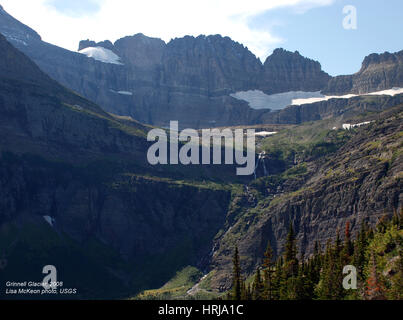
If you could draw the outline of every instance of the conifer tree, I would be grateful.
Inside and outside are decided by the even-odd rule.
[[[326,248],[323,259],[322,270],[320,276],[320,280],[316,288],[315,293],[319,299],[326,300],[332,299],[332,290],[333,274],[332,274],[334,266],[333,256],[332,251],[332,246],[329,238],[326,245]]]
[[[351,255],[353,254],[353,246],[351,240],[350,227],[350,223],[351,222],[347,221],[345,229],[345,236],[341,259],[342,259],[342,263],[345,265],[349,264],[351,259]]]
[[[253,283],[252,292],[252,296],[253,300],[261,300],[263,297],[263,284],[261,276],[260,268],[258,268],[256,274],[255,272],[255,277]]]
[[[322,254],[319,242],[315,242],[314,254],[307,259],[302,251],[298,262],[297,255],[296,237],[291,224],[287,237],[283,255],[279,256],[276,262],[272,259],[273,253],[270,244],[265,252],[263,263],[264,279],[259,269],[255,274],[254,281],[248,287],[240,277],[239,256],[237,248],[234,257],[234,276],[238,271],[241,290],[241,299],[271,299],[275,300],[282,299],[333,299],[338,300],[346,298],[351,299],[383,299],[387,298],[396,299],[403,299],[403,253],[400,240],[393,240],[394,245],[382,251],[382,256],[386,257],[392,268],[388,267],[387,273],[383,271],[378,273],[377,267],[376,256],[372,249],[368,255],[368,248],[377,248],[381,245],[387,248],[389,236],[396,237],[396,229],[401,230],[401,218],[395,216],[390,220],[383,220],[383,227],[373,229],[363,222],[355,240],[350,239],[350,222],[346,222],[344,244],[338,231],[334,243],[329,238]],[[359,274],[359,290],[347,291],[342,287],[343,277],[343,267],[347,264],[352,264],[357,267]],[[378,264],[384,268],[384,259]],[[232,299],[236,294],[236,290],[233,290]],[[390,253],[394,254],[392,260]],[[268,270],[272,271],[269,276]],[[268,285],[270,284],[271,292]]]
[[[273,285],[272,292],[272,299],[275,300],[279,300],[280,298],[281,293],[281,289],[284,283],[283,274],[283,259],[281,255],[277,260],[273,276],[273,282],[272,280]]]
[[[264,270],[264,284],[263,293],[264,299],[271,300],[273,299],[273,284],[274,264],[273,260],[274,256],[270,242],[269,240],[267,248],[264,254],[263,266]]]
[[[314,283],[318,283],[320,278],[320,273],[322,266],[322,255],[320,243],[317,241],[315,242],[314,253],[312,259],[310,263],[310,277],[312,282]]]
[[[338,229],[337,231],[336,240],[334,245],[333,252],[332,263],[333,267],[332,272],[332,299],[338,300],[343,298],[345,292],[342,286],[343,276],[342,272],[344,267],[342,253],[342,243],[340,237],[340,233]]]
[[[377,271],[377,266],[375,254],[372,250],[371,252],[370,265],[370,272],[369,276],[367,280],[367,285],[365,291],[365,295],[366,299],[371,300],[381,300],[385,299],[384,292],[384,287],[382,282],[379,278]]]
[[[241,272],[240,261],[238,248],[236,245],[233,260],[233,280],[232,299],[235,300],[241,300],[241,285],[242,287]]]
[[[286,270],[287,274],[286,272],[287,277],[296,276],[298,271],[297,249],[296,242],[296,236],[291,222],[290,224],[289,231],[287,237],[285,247],[284,262]]]
[[[368,234],[368,230],[366,222],[362,222],[360,231],[357,236],[356,239],[354,247],[354,253],[353,264],[357,269],[358,273],[358,277],[360,281],[363,281],[364,277],[364,267],[366,263],[366,249],[368,244],[368,240],[367,238]]]
[[[396,300],[403,300],[403,250],[399,250],[399,258],[397,266],[397,273],[394,277],[391,288],[390,293],[390,298]]]
[[[245,281],[241,281],[241,300],[244,300],[245,301],[250,299],[249,295],[249,291],[247,287],[246,288],[246,284]]]

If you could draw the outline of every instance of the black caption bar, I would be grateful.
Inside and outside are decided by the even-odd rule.
[[[339,317],[351,317],[355,315],[362,315],[362,312],[369,312],[374,315],[381,310],[391,312],[395,308],[401,308],[401,301],[238,301],[130,301],[125,301],[0,301],[0,310],[6,310],[19,315],[23,313],[32,314],[50,314],[54,315],[53,319],[57,319],[59,315],[75,317],[84,314],[84,310],[89,312],[92,316],[98,313],[104,316],[112,315],[114,319],[119,319],[121,315],[128,315],[124,318],[131,319],[151,320],[212,319],[251,320],[275,318],[280,313],[282,317],[293,314],[307,315],[311,318],[327,319],[329,315]]]

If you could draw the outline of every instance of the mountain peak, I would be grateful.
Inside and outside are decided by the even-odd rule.
[[[118,54],[125,62],[138,67],[142,68],[146,68],[157,65],[161,61],[161,57],[164,49],[166,45],[162,39],[149,37],[141,33],[138,33],[132,36],[127,36],[117,40],[114,44],[114,49]]]
[[[92,47],[102,47],[106,49],[113,50],[113,45],[109,40],[105,40],[97,43],[94,41],[88,39],[86,40],[81,40],[79,44],[79,48],[78,50],[80,51],[87,48]]]
[[[4,35],[8,40],[19,46],[23,45],[25,46],[30,43],[28,42],[42,40],[39,34],[31,28],[20,22],[7,13],[0,4],[0,33]]]
[[[361,71],[365,69],[369,66],[373,64],[379,64],[391,62],[389,63],[395,63],[399,61],[403,61],[403,50],[394,53],[386,52],[380,54],[376,53],[371,54],[365,57],[363,61]]]
[[[389,89],[393,87],[403,87],[403,50],[394,53],[386,52],[380,54],[374,53],[369,55],[364,58],[361,69],[356,73],[352,75],[342,75],[334,78],[329,82],[327,87],[324,92],[325,94],[341,95],[350,93],[361,94]]]
[[[264,64],[264,65],[272,63],[276,63],[280,61],[306,61],[319,66],[320,69],[321,67],[320,63],[312,59],[302,56],[299,51],[289,51],[283,48],[276,48],[270,56],[268,56]]]
[[[266,60],[264,64],[264,68],[262,88],[266,93],[278,93],[288,91],[319,91],[325,88],[328,82],[331,78],[327,73],[323,71],[319,62],[302,56],[298,51],[293,52],[280,48],[276,48],[273,52]]]
[[[283,48],[276,48],[275,50],[274,48],[273,54],[276,55],[284,54],[295,55],[300,55],[299,51],[296,50],[295,52],[290,51]]]

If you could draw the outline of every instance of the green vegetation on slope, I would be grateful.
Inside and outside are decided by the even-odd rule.
[[[310,158],[315,158],[321,156],[326,155],[335,151],[348,140],[351,135],[350,131],[342,130],[333,130],[334,120],[323,120],[321,121],[311,122],[285,129],[274,135],[263,140],[260,145],[261,150],[282,160],[290,162],[294,162],[296,157],[302,160]]]
[[[299,255],[296,243],[296,235],[291,224],[287,239],[284,254],[275,261],[270,243],[266,250],[263,264],[257,271],[251,284],[243,280],[239,271],[233,273],[233,289],[227,295],[227,299],[240,300],[295,300],[308,299],[331,300],[388,300],[403,300],[403,208],[400,213],[394,212],[392,219],[385,216],[380,220],[375,229],[370,228],[364,221],[361,225],[361,229],[353,240],[350,233],[350,224],[347,223],[343,241],[339,235],[334,242],[328,241],[324,251],[316,244],[314,254],[307,258],[302,251]],[[353,265],[357,271],[358,288],[346,290],[343,286],[343,280],[346,275],[343,272],[344,266]],[[235,248],[234,261],[234,270],[238,270],[240,265],[238,252]]]
[[[165,285],[159,289],[151,290],[146,290],[135,297],[134,299],[139,300],[165,300],[185,299],[187,296],[187,291],[191,289],[200,279],[203,273],[194,267],[189,266],[178,272],[170,281],[168,281]]]

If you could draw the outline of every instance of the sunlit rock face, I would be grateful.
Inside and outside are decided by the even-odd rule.
[[[320,63],[316,61],[303,57],[298,51],[294,52],[290,52],[283,49],[276,49],[266,60],[263,66],[263,72],[260,81],[260,88],[266,93],[270,94],[291,91],[305,91],[309,92],[320,91],[325,88],[328,82],[332,78],[326,72],[322,71]]]
[[[339,76],[334,78],[329,82],[327,87],[324,91],[325,94],[332,95],[340,95],[349,93],[360,94],[390,89],[394,87],[401,88],[403,87],[403,50],[395,53],[386,52],[382,54],[371,54],[364,59],[361,69],[356,74],[345,76]]]

